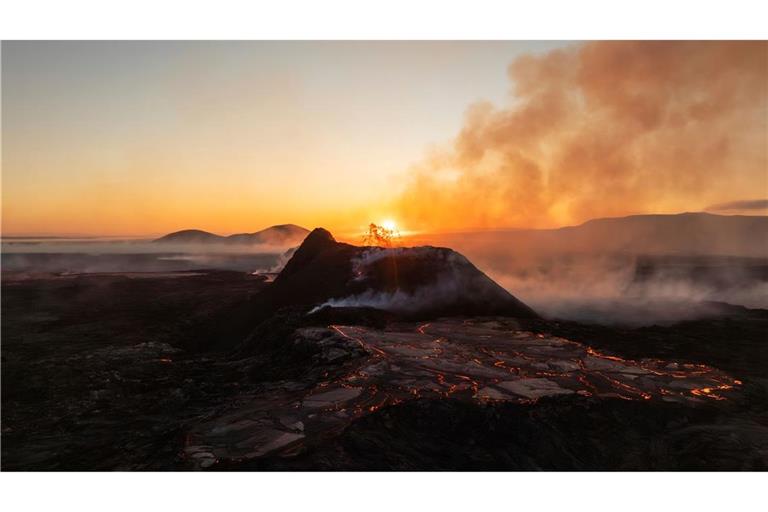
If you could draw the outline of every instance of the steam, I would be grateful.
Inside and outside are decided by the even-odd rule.
[[[465,124],[449,149],[435,153],[414,168],[398,204],[400,216],[415,228],[454,229],[482,227],[545,227],[578,223],[591,218],[625,215],[629,213],[698,210],[705,206],[768,187],[768,41],[702,41],[589,42],[537,56],[520,57],[508,67],[513,86],[511,105],[503,108],[486,103],[474,104],[467,113]]]
[[[288,257],[285,252],[287,247],[267,244],[156,244],[146,240],[114,240],[96,239],[87,241],[66,239],[49,240],[45,239],[3,239],[2,244],[2,267],[4,272],[57,272],[80,273],[105,272],[157,272],[180,271],[203,268],[252,272],[256,270],[271,272],[281,269]]]
[[[434,282],[406,291],[402,289],[391,291],[384,291],[369,289],[357,294],[341,298],[333,298],[312,309],[309,314],[325,307],[370,307],[392,312],[407,313],[444,307],[456,303],[468,294],[473,294],[475,298],[485,297],[489,290],[484,284],[478,285],[478,275],[466,272],[466,265],[471,265],[464,256],[454,252],[446,252],[430,246],[405,248],[388,248],[372,247],[351,261],[353,280],[364,281],[368,276],[368,270],[371,265],[385,258],[394,258],[405,253],[411,259],[425,259],[435,261],[443,261],[447,264],[435,277]]]
[[[760,229],[756,229],[752,219],[742,218],[729,223],[729,236],[718,235],[718,223],[713,227],[706,221],[690,231],[693,238],[719,237],[723,243],[703,244],[698,251],[679,251],[681,244],[669,242],[663,225],[651,224],[651,233],[662,240],[652,245],[639,235],[637,224],[621,222],[613,229],[586,237],[582,243],[581,228],[545,231],[520,230],[512,231],[421,235],[417,242],[451,247],[462,254],[498,284],[545,317],[601,323],[631,325],[648,325],[694,319],[736,310],[711,304],[717,302],[752,308],[768,308],[768,253],[764,244],[756,245],[754,251],[733,251],[740,247],[744,250],[748,241],[762,237],[768,220],[760,222]],[[627,234],[629,239],[637,238],[639,243],[631,245],[613,244],[617,232]],[[682,247],[692,249],[691,244],[683,239]],[[720,219],[705,216],[704,221]],[[724,244],[732,250],[723,252]]]
[[[192,243],[175,243],[155,244],[148,240],[132,240],[128,241],[118,240],[74,241],[61,239],[55,241],[31,239],[27,240],[10,240],[2,239],[2,254],[30,254],[34,253],[41,254],[166,254],[170,253],[187,254],[269,254],[282,253],[291,246],[287,245],[261,244]]]
[[[702,266],[700,262],[683,263],[673,260],[667,261],[663,258],[654,258],[647,263],[635,258],[616,258],[612,260],[608,258],[590,262],[556,261],[524,269],[511,267],[504,271],[489,272],[490,276],[511,292],[541,311],[561,309],[562,303],[570,304],[621,301],[636,304],[655,302],[659,303],[716,301],[756,308],[768,308],[768,281],[764,277],[765,265],[756,268],[743,262],[724,262],[720,265]]]
[[[713,303],[724,303],[751,308],[768,308],[768,261],[763,258],[734,258],[701,256],[690,258],[667,256],[646,257],[626,254],[538,254],[529,258],[516,258],[490,254],[482,249],[467,248],[468,254],[491,278],[545,317],[609,324],[618,324],[635,326],[672,323],[715,315],[723,312],[724,307]]]
[[[376,262],[386,258],[393,258],[406,252],[410,258],[419,258],[428,259],[437,257],[444,260],[452,265],[469,263],[466,258],[455,252],[444,253],[436,252],[435,248],[430,246],[423,246],[421,247],[410,247],[406,248],[396,247],[370,247],[359,256],[352,259],[353,274],[359,277],[363,277],[365,273],[365,268]]]
[[[268,268],[258,269],[255,273],[277,274],[282,271],[282,270],[294,254],[298,247],[293,247],[279,255],[277,260],[275,264]]]
[[[463,287],[460,283],[445,277],[434,284],[421,287],[411,293],[400,290],[392,292],[380,292],[372,290],[367,290],[360,294],[343,298],[331,299],[310,310],[309,315],[325,307],[369,307],[394,312],[410,312],[429,309],[449,304],[461,295]]]

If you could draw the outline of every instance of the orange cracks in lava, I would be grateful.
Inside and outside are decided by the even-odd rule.
[[[385,352],[375,347],[373,347],[363,342],[361,338],[352,336],[344,332],[341,326],[335,325],[330,325],[329,327],[343,337],[351,340],[356,342],[365,350],[369,350],[376,353],[380,356],[386,356]]]
[[[587,353],[594,357],[609,360],[627,365],[634,365],[657,376],[665,376],[680,379],[690,378],[691,376],[704,375],[710,372],[710,368],[702,364],[680,364],[687,371],[664,371],[656,368],[652,368],[650,364],[645,364],[641,361],[635,361],[605,354],[598,351],[591,347],[587,347]],[[690,394],[698,397],[702,397],[717,400],[725,400],[726,398],[714,392],[724,390],[731,390],[743,383],[737,379],[731,379],[729,383],[721,382],[717,385],[691,389]],[[594,372],[599,375],[611,381],[627,391],[634,390],[643,394],[639,396],[649,400],[652,396],[629,385],[608,377],[600,372]],[[684,395],[683,392],[675,392],[662,388],[659,392],[663,395]],[[665,362],[660,360],[646,360],[652,363],[660,364]],[[713,380],[717,380],[710,376]]]

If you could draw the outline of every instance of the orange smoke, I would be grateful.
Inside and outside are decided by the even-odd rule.
[[[701,210],[709,204],[751,198],[768,190],[768,42],[594,42],[515,60],[508,69],[513,85],[511,104],[504,109],[485,103],[473,105],[468,111],[464,126],[450,147],[431,156],[413,169],[406,189],[397,202],[401,217],[419,228],[540,227],[577,223],[591,218],[635,213]]]

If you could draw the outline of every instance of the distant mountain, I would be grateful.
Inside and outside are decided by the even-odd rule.
[[[226,241],[230,243],[251,244],[262,244],[287,245],[300,244],[309,233],[309,230],[299,226],[291,224],[285,224],[283,225],[278,225],[253,233],[237,234],[226,237]]]
[[[717,215],[708,213],[680,213],[682,214],[638,215],[615,218],[594,219],[577,226],[539,230],[514,230],[458,233],[423,237],[425,241],[434,240],[471,255],[479,250],[488,250],[509,255],[576,252],[583,253],[619,253],[663,255],[718,255],[760,257],[768,257],[768,216]]]
[[[153,241],[156,243],[187,243],[191,244],[208,243],[222,243],[226,238],[206,231],[194,229],[188,229],[175,232],[165,235]]]
[[[153,241],[155,243],[194,244],[228,244],[249,245],[258,244],[281,245],[295,245],[300,243],[309,232],[306,228],[291,224],[273,226],[253,233],[234,234],[229,236],[222,236],[196,229],[182,230],[165,235]]]
[[[596,248],[603,251],[657,254],[707,255],[761,256],[768,257],[768,216],[717,215],[708,213],[683,213],[672,215],[638,215],[619,218],[607,218],[591,220],[579,226],[563,228],[553,231],[552,238],[584,251]]]

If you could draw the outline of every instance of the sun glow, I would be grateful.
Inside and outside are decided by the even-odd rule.
[[[397,225],[395,221],[391,219],[386,219],[382,221],[381,220],[380,226],[390,231],[396,231],[397,229]]]

